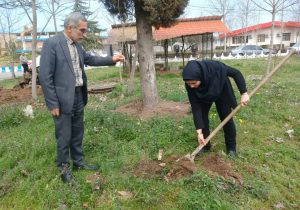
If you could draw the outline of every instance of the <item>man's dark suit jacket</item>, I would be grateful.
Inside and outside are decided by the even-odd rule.
[[[50,111],[55,108],[59,108],[61,112],[66,114],[71,113],[74,101],[75,89],[75,75],[67,42],[67,41],[63,33],[62,33],[48,39],[44,43],[41,54],[40,66],[39,79],[42,86],[47,107]],[[80,66],[83,71],[82,73],[83,81],[83,98],[85,106],[88,100],[87,85],[87,79],[86,75],[84,71],[84,64],[92,66],[100,66],[113,65],[114,63],[111,57],[104,57],[92,56],[84,51],[80,44],[76,43],[76,47],[80,58]]]

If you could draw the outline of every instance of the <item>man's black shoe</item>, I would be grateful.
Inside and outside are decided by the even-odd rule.
[[[73,166],[73,170],[96,170],[99,168],[95,165],[90,165],[86,164],[78,165],[74,164]]]
[[[73,179],[73,177],[69,168],[68,164],[62,164],[61,171],[61,178],[64,183],[68,183],[72,181]]]

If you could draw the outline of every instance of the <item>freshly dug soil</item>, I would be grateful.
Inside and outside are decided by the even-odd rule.
[[[20,102],[24,102],[29,101],[32,97],[32,91],[31,87],[22,88],[18,87],[19,88],[7,89],[0,88],[0,105],[14,103]],[[37,95],[42,95],[42,89],[39,87],[37,87]]]
[[[221,176],[227,179],[232,179],[236,180],[242,186],[242,176],[236,172],[234,170],[230,163],[226,162],[220,155],[216,154],[211,154],[204,157],[200,164],[196,162],[194,163],[187,159],[176,156],[171,156],[162,161],[154,160],[141,160],[137,166],[134,171],[134,176],[148,179],[163,178],[167,181],[177,180],[191,175],[198,170],[202,170],[209,171],[211,174]]]
[[[149,119],[155,116],[171,116],[179,119],[184,116],[188,114],[190,108],[190,104],[188,103],[177,102],[171,101],[160,101],[160,103],[154,108],[144,108],[143,110],[143,106],[142,101],[135,101],[131,103],[118,108],[114,111],[118,112],[127,113],[125,114],[136,116],[145,119]]]

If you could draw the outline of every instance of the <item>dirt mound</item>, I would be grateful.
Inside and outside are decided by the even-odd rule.
[[[187,159],[181,159],[180,157],[172,156],[168,158],[167,158],[166,162],[169,167],[169,172],[165,175],[164,179],[167,181],[175,180],[188,176],[192,175],[197,169],[196,165],[194,163]]]
[[[163,178],[167,181],[169,181],[179,179],[188,176],[192,175],[196,170],[196,168],[195,164],[189,161],[185,160],[176,161],[180,157],[172,156],[163,161],[153,160],[141,160],[134,172],[135,177],[140,177],[150,179],[159,178]]]
[[[188,113],[190,107],[189,103],[176,102],[172,101],[160,101],[160,103],[154,108],[144,108],[143,110],[143,106],[142,101],[134,101],[134,102],[118,108],[114,111],[119,112],[126,113],[130,115],[137,116],[144,119],[148,119],[153,117],[156,116],[171,116],[176,118],[180,118],[184,116]]]
[[[242,176],[234,171],[234,170],[230,163],[226,162],[222,158],[220,155],[210,154],[210,155],[203,157],[202,164],[202,166],[204,169],[217,174],[224,177],[225,179],[229,179],[232,178],[242,185]]]
[[[146,178],[148,179],[163,178],[167,181],[177,180],[184,177],[191,176],[198,169],[196,164],[185,158],[183,158],[176,156],[171,156],[163,161],[153,160],[142,160],[138,165],[134,171],[134,175],[137,177]],[[219,155],[211,154],[212,155],[205,156],[201,162],[201,164],[196,163],[200,166],[199,168],[217,175],[222,176],[226,179],[233,179],[242,185],[242,176],[235,172],[233,168],[230,163],[225,162]]]
[[[21,89],[23,88],[6,89],[0,88],[0,105],[11,103],[22,102],[30,100],[32,97],[32,91],[31,87],[28,87],[28,88]],[[42,94],[42,90],[41,88],[37,88],[37,95],[41,95]]]
[[[162,170],[164,167],[158,164],[162,163],[160,161],[150,160],[141,160],[138,165],[134,172],[134,176],[148,179],[152,179],[160,177],[162,174]]]
[[[152,160],[141,160],[136,168],[134,172],[134,176],[140,177],[148,179],[162,178],[166,180],[166,181],[170,181],[182,178],[188,176],[192,175],[196,170],[197,169],[195,165],[195,164],[188,160],[184,160],[176,161],[181,157],[171,156],[164,161]]]

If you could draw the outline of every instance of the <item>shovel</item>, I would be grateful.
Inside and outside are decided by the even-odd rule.
[[[200,145],[190,154],[188,154],[183,157],[176,160],[177,162],[184,158],[186,158],[193,162],[194,162],[195,157],[200,151],[216,134],[237,112],[242,108],[241,104],[239,104],[220,124],[215,128],[205,140],[205,143]],[[251,92],[249,95],[250,99],[274,74],[295,52],[295,50],[291,50],[288,55],[282,59],[280,63],[276,65],[274,69],[267,75],[265,77]]]

